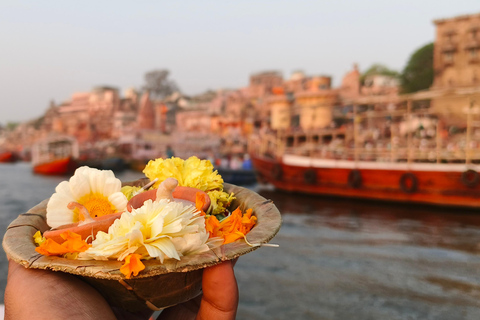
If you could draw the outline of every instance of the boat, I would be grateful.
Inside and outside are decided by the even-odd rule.
[[[78,166],[77,160],[79,155],[79,148],[77,140],[75,138],[67,136],[52,135],[44,139],[37,141],[32,147],[32,162],[33,172],[37,174],[52,175],[68,175],[73,173]]]
[[[150,161],[148,160],[137,159],[133,159],[129,161],[127,165],[129,169],[130,169],[137,172],[143,172],[143,171],[148,163]]]
[[[480,209],[480,110],[474,99],[459,112],[440,112],[438,101],[445,99],[469,98],[473,92],[478,94],[478,89],[473,91],[463,90],[444,92],[429,91],[406,95],[397,95],[395,99],[383,97],[360,98],[338,106],[331,106],[333,126],[306,130],[295,127],[268,131],[252,136],[249,142],[249,151],[259,182],[271,184],[279,190],[309,194],[433,205]]]
[[[101,160],[101,168],[99,169],[106,170],[111,170],[117,173],[121,172],[127,169],[128,168],[128,164],[122,157],[112,156]]]
[[[226,183],[228,183],[243,186],[253,185],[257,182],[256,173],[254,169],[243,169],[245,168],[238,169],[222,168],[220,167],[216,169]]]
[[[124,171],[128,168],[128,164],[122,157],[111,156],[103,158],[83,158],[77,162],[79,166],[86,166],[97,169],[102,170],[109,170],[113,171],[117,173]]]
[[[15,153],[14,153],[10,151],[3,151],[5,152],[0,152],[0,163],[12,163],[16,161],[17,161],[17,157],[16,157]]]

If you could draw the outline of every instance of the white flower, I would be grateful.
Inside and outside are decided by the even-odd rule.
[[[100,170],[84,166],[77,169],[69,181],[62,181],[56,188],[47,205],[47,223],[50,227],[55,228],[63,225],[77,222],[83,220],[83,216],[79,214],[78,209],[71,210],[66,207],[71,202],[76,202],[84,206],[89,212],[92,217],[97,217],[125,210],[127,202],[125,195],[121,191],[121,181],[115,177],[113,172],[109,170]]]
[[[216,246],[221,244],[214,240],[209,242],[204,218],[194,206],[176,202],[171,202],[166,199],[158,201],[147,200],[143,206],[130,212],[126,211],[110,226],[108,233],[98,232],[96,238],[92,243],[92,247],[80,254],[79,259],[92,259],[102,260],[114,258],[122,261],[128,254],[135,253],[142,255],[142,259],[157,258],[163,263],[165,258],[173,258],[179,260],[181,256],[203,252],[209,250],[210,246]]]

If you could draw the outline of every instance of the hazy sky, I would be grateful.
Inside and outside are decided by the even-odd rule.
[[[434,39],[433,19],[480,12],[480,0],[398,0],[264,1],[124,1],[1,1],[0,8],[0,123],[29,120],[43,115],[51,99],[57,103],[69,99],[74,92],[87,91],[98,85],[111,85],[123,90],[130,87],[141,88],[145,71],[166,67],[184,94],[196,94],[210,89],[246,87],[250,73],[266,70],[280,70],[286,78],[295,70],[302,70],[308,75],[321,74],[332,75],[335,86],[356,61],[362,71],[377,62],[401,71],[413,51]]]

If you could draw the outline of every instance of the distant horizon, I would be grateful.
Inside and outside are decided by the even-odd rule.
[[[472,0],[451,2],[447,0],[395,1],[365,0],[361,2],[350,0],[341,0],[331,3],[301,0],[294,3],[286,0],[245,1],[232,3],[209,0],[197,2],[174,3],[148,0],[140,5],[124,1],[68,3],[57,0],[41,3],[8,0],[0,3],[0,40],[3,45],[0,55],[0,81],[2,106],[0,110],[0,124],[30,121],[42,116],[52,100],[57,104],[69,100],[74,92],[88,92],[96,86],[105,85],[118,88],[122,95],[127,88],[142,89],[144,73],[157,69],[167,69],[182,93],[190,96],[200,94],[208,90],[236,89],[248,86],[250,75],[269,70],[281,72],[286,80],[294,70],[302,70],[307,76],[318,75],[332,76],[332,86],[338,87],[342,78],[356,63],[362,73],[376,62],[401,73],[414,50],[435,40],[433,20],[480,12],[480,2]]]

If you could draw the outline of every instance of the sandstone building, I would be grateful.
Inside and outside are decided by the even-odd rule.
[[[432,100],[433,109],[438,112],[450,114],[451,115],[445,118],[445,124],[449,125],[464,126],[467,121],[467,114],[474,114],[479,112],[474,110],[476,105],[477,110],[480,103],[480,13],[465,15],[444,19],[439,19],[434,21],[436,28],[436,35],[434,45],[434,80],[431,90],[442,91],[441,96]],[[472,92],[459,97],[448,94],[453,90],[462,90]]]
[[[477,14],[465,15],[452,18],[435,20],[434,23],[436,27],[436,35],[434,47],[434,68],[435,72],[433,88],[464,87],[480,85],[480,13]]]

